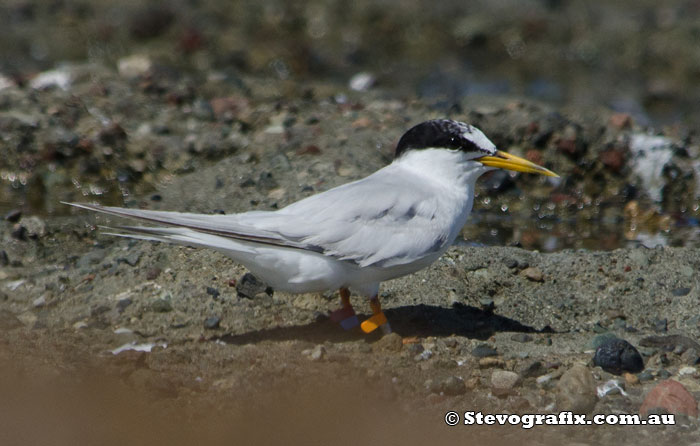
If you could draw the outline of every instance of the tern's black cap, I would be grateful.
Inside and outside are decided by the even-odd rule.
[[[487,154],[492,154],[492,150],[486,147],[482,147],[473,140],[470,135],[475,132],[480,134],[479,130],[465,123],[447,119],[436,119],[423,122],[411,128],[402,136],[397,145],[395,152],[395,158],[410,150],[416,149],[437,148],[443,148],[461,150],[468,152],[483,152]]]

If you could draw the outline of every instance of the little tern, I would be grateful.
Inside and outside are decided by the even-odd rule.
[[[339,289],[341,308],[331,313],[331,318],[346,329],[358,326],[367,334],[382,326],[383,332],[390,332],[390,326],[382,310],[378,297],[379,283],[416,272],[432,264],[449,248],[463,227],[472,208],[476,180],[484,173],[498,168],[557,177],[554,172],[524,159],[499,150],[479,129],[466,123],[445,119],[422,122],[408,130],[399,140],[392,163],[363,179],[337,187],[301,200],[275,211],[251,211],[237,214],[217,215],[145,210],[77,203],[66,203],[76,207],[166,226],[118,226],[120,232],[113,235],[216,249],[238,262],[275,289],[292,293],[308,293]],[[350,289],[368,298],[373,315],[360,324],[350,301]]]

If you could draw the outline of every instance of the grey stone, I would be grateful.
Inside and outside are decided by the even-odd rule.
[[[596,405],[597,399],[596,387],[591,373],[589,369],[583,365],[577,364],[565,372],[561,377],[556,387],[556,402],[558,411],[569,411],[580,414],[590,414]]]

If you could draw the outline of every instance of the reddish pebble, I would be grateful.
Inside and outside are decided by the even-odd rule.
[[[626,113],[616,113],[611,116],[609,121],[610,125],[618,129],[623,129],[627,128],[632,124],[632,120],[630,115]]]
[[[237,283],[236,279],[231,279],[230,281],[229,279],[228,286],[230,287],[234,287],[238,284]]]
[[[628,265],[626,267],[625,265],[624,271],[626,272],[630,272],[632,268]]]
[[[640,409],[640,415],[645,416],[657,408],[661,408],[673,414],[684,414],[693,417],[698,417],[698,411],[697,402],[691,393],[680,383],[674,380],[665,380],[656,385],[647,395]]]
[[[313,155],[317,155],[321,153],[321,151],[319,147],[315,145],[308,145],[299,149],[297,152],[298,155],[302,155],[306,154]]]
[[[607,167],[615,172],[620,172],[625,162],[625,154],[621,150],[612,149],[604,151],[600,154],[600,161]]]

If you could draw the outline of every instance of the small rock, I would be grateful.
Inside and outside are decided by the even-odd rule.
[[[362,92],[367,91],[375,84],[376,80],[375,76],[368,72],[361,72],[352,76],[349,82],[349,86],[351,90],[358,91]]]
[[[685,366],[681,368],[680,368],[678,373],[680,377],[688,376],[693,377],[697,375],[697,369],[694,367],[689,366]]]
[[[538,282],[544,282],[544,276],[542,272],[539,268],[533,267],[529,267],[524,269],[520,273],[520,275],[526,278],[531,281]]]
[[[497,350],[487,344],[480,344],[471,351],[471,354],[476,357],[481,358],[492,356],[497,356],[498,354]]]
[[[552,377],[550,374],[546,374],[537,377],[536,380],[537,385],[541,387],[544,387],[548,386],[552,379]]]
[[[4,219],[9,222],[14,223],[18,222],[22,215],[22,211],[18,209],[14,209],[9,211],[4,215]]]
[[[169,312],[173,310],[172,305],[170,301],[166,299],[160,298],[152,302],[151,306],[151,310],[156,312],[163,313]]]
[[[387,351],[397,352],[401,350],[403,346],[402,337],[396,333],[391,333],[386,335],[385,335],[373,344],[372,347],[378,350]]]
[[[33,300],[33,306],[36,308],[43,307],[46,303],[46,299],[45,295],[43,295]]]
[[[10,263],[10,261],[6,251],[4,250],[0,250],[0,266],[8,266]]]
[[[322,345],[318,345],[312,349],[309,349],[302,351],[302,354],[312,361],[319,361],[324,358],[326,354],[326,348]]]
[[[589,342],[588,347],[593,350],[597,350],[601,346],[609,342],[618,338],[614,333],[606,332],[601,334],[597,335]]]
[[[654,379],[652,372],[648,370],[644,370],[637,376],[640,382],[645,382],[650,381]]]
[[[543,364],[539,361],[535,360],[531,360],[520,367],[518,371],[519,375],[523,378],[527,378],[531,377],[538,376],[545,371]]]
[[[162,271],[161,269],[157,267],[153,267],[148,270],[146,274],[146,279],[149,280],[154,280],[160,275]]]
[[[664,369],[660,369],[657,373],[657,376],[661,379],[667,379],[671,377],[672,375],[668,370]]]
[[[438,390],[446,395],[452,396],[461,395],[466,393],[466,387],[464,381],[461,377],[454,376],[450,376],[438,382]]]
[[[122,313],[127,307],[133,303],[132,299],[128,298],[125,298],[121,299],[117,302],[116,307],[119,313]]]
[[[36,216],[31,216],[22,218],[18,224],[21,225],[18,227],[24,228],[23,233],[24,237],[20,239],[30,238],[35,239],[42,237],[46,234],[46,225],[44,221],[40,218]]]
[[[206,289],[206,293],[216,299],[220,296],[220,293],[216,288],[212,287],[207,287]]]
[[[493,387],[500,389],[510,389],[516,386],[520,381],[520,377],[517,373],[510,371],[500,370],[496,370],[492,372],[491,379],[491,383]]]
[[[532,336],[529,335],[525,333],[516,333],[511,336],[511,340],[518,342],[524,343],[529,342],[533,340]]]
[[[644,363],[642,357],[635,347],[625,340],[619,339],[613,339],[600,346],[596,351],[593,361],[595,365],[600,367],[607,372],[619,375],[625,372],[638,373],[644,369]]]
[[[507,259],[503,262],[507,268],[513,269],[518,267],[518,261],[514,259]]]
[[[680,297],[685,296],[690,293],[691,289],[686,287],[682,288],[677,288],[673,290],[672,291],[673,296]]]
[[[646,396],[640,408],[640,413],[643,417],[653,412],[657,409],[662,409],[668,413],[677,414],[684,414],[691,417],[698,417],[698,411],[697,402],[692,394],[680,383],[674,380],[665,380],[656,385]]]
[[[685,364],[692,365],[697,365],[700,361],[700,356],[695,348],[690,348],[686,350],[681,354],[681,359]]]
[[[433,356],[433,354],[432,350],[428,349],[427,349],[422,352],[423,353],[418,354],[414,357],[414,361],[418,362],[423,361],[425,361],[429,359]]]
[[[505,363],[502,358],[492,357],[484,357],[479,360],[479,368],[487,368],[502,367],[506,364]]]
[[[594,408],[597,401],[597,390],[591,373],[588,368],[582,365],[578,364],[566,371],[561,377],[557,385],[556,402],[558,411],[571,411],[579,414],[590,413]]]
[[[138,251],[132,251],[125,257],[119,258],[118,257],[117,262],[122,262],[126,263],[131,266],[136,266],[139,262],[142,255],[142,253]]]
[[[655,331],[660,332],[666,332],[667,330],[668,325],[668,321],[665,317],[661,319],[655,319],[653,322],[653,327]]]
[[[272,294],[270,288],[264,283],[258,279],[251,273],[245,273],[237,283],[236,288],[239,297],[253,299],[257,294],[265,292],[269,295]]]
[[[219,328],[221,319],[217,316],[209,316],[211,317],[206,318],[203,324],[204,328],[207,329],[215,329]]]
[[[623,376],[627,385],[631,385],[630,386],[639,384],[640,380],[636,375],[626,372],[623,375]]]
[[[147,56],[141,55],[132,55],[130,56],[124,57],[118,60],[117,64],[117,68],[120,75],[128,79],[132,79],[149,74],[153,68],[153,63]]]

